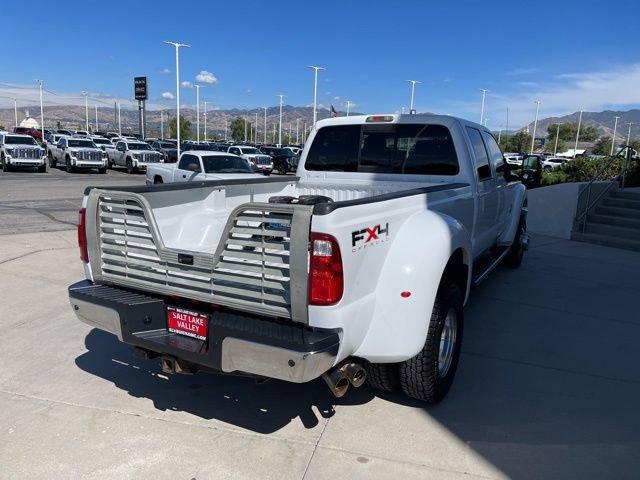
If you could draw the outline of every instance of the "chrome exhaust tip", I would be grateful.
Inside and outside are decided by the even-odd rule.
[[[329,372],[323,374],[322,377],[335,397],[338,398],[342,397],[347,391],[350,384],[349,380],[341,371],[336,369]]]
[[[363,385],[366,379],[366,372],[362,366],[356,363],[350,363],[343,365],[340,370],[347,378],[353,387],[357,388]]]
[[[162,372],[166,374],[172,374],[176,372],[175,364],[175,360],[172,358],[166,357],[162,357],[160,360]]]

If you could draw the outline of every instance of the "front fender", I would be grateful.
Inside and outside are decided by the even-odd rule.
[[[388,254],[379,277],[374,297],[373,317],[363,341],[354,354],[371,361],[382,363],[404,361],[414,356],[423,348],[437,291],[445,268],[453,252],[460,248],[463,252],[463,258],[468,260],[471,247],[469,234],[460,222],[449,216],[434,211],[426,210],[415,214],[404,223],[393,242],[391,250]]]

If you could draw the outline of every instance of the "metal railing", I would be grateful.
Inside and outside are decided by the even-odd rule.
[[[601,170],[597,172],[584,189],[578,194],[575,222],[575,226],[579,225],[582,233],[585,232],[588,215],[594,207],[598,205],[600,201],[611,189],[614,185],[619,184],[621,190],[624,190],[624,184],[627,171],[634,151],[628,144],[619,149],[615,156],[610,157]],[[608,172],[610,167],[620,158],[624,159],[617,173],[592,200],[592,189],[595,182],[602,180],[604,175]],[[583,204],[581,201],[586,194],[586,200]]]

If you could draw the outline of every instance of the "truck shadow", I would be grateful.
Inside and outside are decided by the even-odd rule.
[[[251,378],[220,374],[199,373],[194,375],[163,375],[158,360],[147,360],[134,356],[130,347],[118,341],[115,336],[96,328],[86,336],[85,345],[88,351],[77,357],[75,363],[82,370],[111,382],[117,387],[138,398],[147,398],[153,401],[155,408],[164,411],[168,410],[183,411],[205,419],[215,419],[263,434],[274,433],[298,417],[306,429],[317,427],[320,420],[314,411],[318,411],[321,418],[330,418],[334,413],[334,404],[359,404],[368,402],[374,395],[369,388],[352,389],[343,399],[335,399],[321,379],[302,385],[274,380],[259,382]]]

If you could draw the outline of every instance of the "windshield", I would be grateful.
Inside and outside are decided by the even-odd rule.
[[[306,170],[404,174],[435,175],[456,175],[459,171],[458,161],[451,135],[447,127],[440,125],[418,124],[370,124],[366,125],[345,125],[320,128],[313,141],[305,165]]]
[[[6,136],[4,140],[5,145],[6,144],[21,145],[37,145],[36,141],[31,137]]]
[[[72,139],[68,139],[68,146],[71,147],[97,148],[93,141],[89,140]]]
[[[127,147],[131,150],[152,150],[150,146],[148,144],[140,142],[141,143],[129,143]]]
[[[269,150],[271,150],[273,154],[277,155],[286,156],[293,156],[293,154],[289,149],[283,148],[273,148]]]
[[[253,173],[253,171],[246,159],[235,156],[208,155],[202,157],[205,173]]]
[[[93,139],[93,142],[96,144],[111,144],[111,141],[107,139],[101,139],[97,138],[99,139]]]
[[[170,142],[158,142],[158,146],[161,148],[176,148],[176,146]]]
[[[243,154],[259,154],[261,153],[258,149],[250,147],[242,147],[241,150]]]

